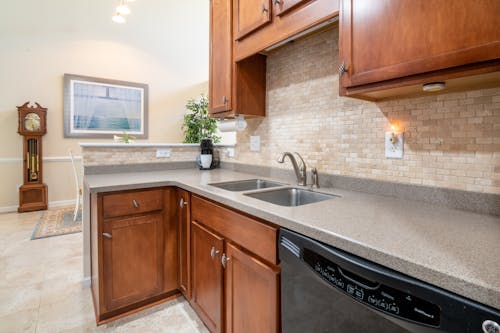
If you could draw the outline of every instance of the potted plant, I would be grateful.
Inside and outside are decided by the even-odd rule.
[[[184,122],[181,129],[184,131],[184,143],[200,143],[202,139],[211,139],[215,143],[219,143],[221,138],[216,135],[217,125],[217,120],[209,117],[208,108],[208,98],[202,94],[199,100],[189,99],[186,105],[187,112],[184,116]]]

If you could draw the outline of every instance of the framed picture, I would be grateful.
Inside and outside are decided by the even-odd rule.
[[[64,74],[64,137],[112,138],[114,135],[127,133],[138,138],[147,138],[148,134],[147,118],[148,92],[148,85],[144,84],[68,74]]]

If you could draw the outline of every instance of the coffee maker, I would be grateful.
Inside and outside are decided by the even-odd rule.
[[[198,165],[201,170],[208,170],[216,168],[219,164],[219,155],[217,150],[213,148],[213,143],[212,139],[202,139],[200,142],[200,147],[201,153],[198,160]]]

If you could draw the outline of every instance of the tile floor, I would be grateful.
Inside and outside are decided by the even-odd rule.
[[[164,332],[181,333],[200,332],[207,333],[208,331],[184,299],[179,298],[133,315],[99,327],[95,325],[90,289],[82,287],[82,233],[80,233],[30,241],[31,234],[40,212],[0,214],[0,333],[34,332],[38,333],[51,332]]]

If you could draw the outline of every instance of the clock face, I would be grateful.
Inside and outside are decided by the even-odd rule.
[[[24,121],[24,126],[26,130],[31,131],[39,131],[40,129],[40,118],[37,114],[33,113],[29,113],[25,116]]]

